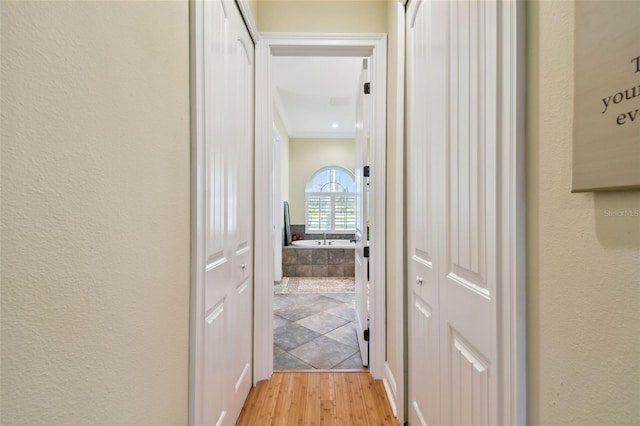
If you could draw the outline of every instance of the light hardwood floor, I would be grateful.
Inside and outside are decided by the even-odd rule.
[[[398,425],[387,399],[382,382],[373,380],[369,372],[361,371],[348,372],[276,371],[269,381],[261,381],[251,390],[240,416],[237,425],[356,425]]]

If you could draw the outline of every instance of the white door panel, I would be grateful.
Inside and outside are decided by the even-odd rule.
[[[443,423],[478,424],[497,424],[499,403],[497,389],[497,305],[496,301],[497,263],[497,128],[498,124],[497,109],[497,1],[457,1],[450,3],[449,84],[447,158],[444,178],[447,183],[444,217],[448,225],[443,233],[442,248],[444,267],[440,297],[442,329],[441,346],[442,371],[448,371],[448,377],[442,379],[445,396],[442,415]]]
[[[489,0],[467,1],[409,1],[407,12],[407,218],[409,226],[407,240],[409,304],[409,362],[410,422],[414,424],[463,425],[500,424],[501,402],[499,388],[499,353],[501,349],[498,330],[500,324],[498,294],[500,258],[498,234],[499,230],[500,140],[497,135],[501,120],[498,106],[499,82],[499,9],[504,2]]]
[[[202,1],[196,5],[202,17],[200,40],[203,53],[196,88],[201,91],[202,113],[197,124],[199,139],[197,183],[200,209],[197,213],[203,240],[202,252],[195,254],[203,257],[198,275],[203,277],[203,289],[196,304],[202,303],[201,315],[195,319],[198,323],[195,346],[196,383],[201,379],[201,387],[196,386],[193,424],[227,425],[235,424],[251,386],[252,358],[253,232],[252,216],[253,198],[253,45],[236,4],[229,0]]]
[[[442,224],[437,213],[442,192],[440,171],[442,167],[442,159],[438,156],[442,148],[443,127],[446,117],[444,108],[433,108],[432,104],[444,101],[442,93],[443,84],[434,80],[441,75],[446,62],[441,48],[435,44],[435,39],[446,25],[446,15],[442,17],[442,3],[418,1],[409,4],[407,12],[407,180],[407,215],[408,227],[407,238],[409,309],[409,424],[441,425],[440,410],[439,361],[440,320],[439,285],[438,238]]]

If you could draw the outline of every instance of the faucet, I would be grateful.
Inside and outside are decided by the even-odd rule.
[[[326,239],[326,232],[324,232],[323,235],[324,242],[323,245],[326,245],[327,244]]]

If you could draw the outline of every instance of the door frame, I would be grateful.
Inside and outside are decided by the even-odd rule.
[[[282,280],[283,273],[282,268],[282,255],[283,239],[284,217],[282,206],[280,212],[276,214],[277,209],[275,204],[283,205],[281,186],[281,177],[275,169],[281,163],[276,154],[274,158],[274,165],[273,176],[274,178],[272,195],[275,202],[272,205],[274,217],[272,218],[274,227],[272,236],[273,248],[276,253],[274,255],[274,281],[278,282]],[[277,145],[278,156],[282,148],[282,137],[274,122],[273,127],[273,137],[272,142],[275,150]],[[280,251],[280,255],[277,254],[278,248]]]
[[[255,158],[263,160],[255,162],[255,254],[254,285],[254,384],[270,377],[273,372],[273,243],[271,231],[272,199],[270,191],[273,165],[272,133],[273,113],[273,102],[271,61],[272,55],[305,56],[371,56],[373,107],[371,157],[372,176],[371,181],[371,255],[371,296],[370,324],[371,330],[370,353],[370,371],[374,378],[382,379],[384,375],[386,341],[385,318],[385,258],[386,140],[386,94],[387,34],[375,34],[269,33],[262,33],[256,45],[255,94],[256,98],[255,125],[256,138]]]

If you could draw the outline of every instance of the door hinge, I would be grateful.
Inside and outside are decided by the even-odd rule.
[[[370,247],[366,246],[364,248],[363,246],[363,251],[364,251],[363,255],[365,258],[369,258],[369,248]]]
[[[363,177],[370,177],[370,166],[364,166],[363,171]]]
[[[364,94],[370,94],[371,88],[371,84],[370,82],[366,82],[365,84],[364,82]]]
[[[370,338],[369,328],[368,328],[363,331],[364,338],[365,339],[363,340],[368,342]]]

